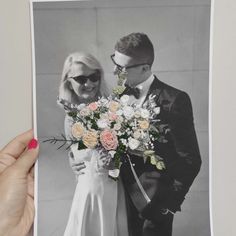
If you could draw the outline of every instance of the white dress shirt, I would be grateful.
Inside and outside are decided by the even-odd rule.
[[[138,88],[140,91],[140,95],[139,99],[137,99],[132,95],[130,95],[130,103],[135,103],[139,106],[143,106],[142,105],[146,97],[150,87],[154,79],[155,78],[153,74],[151,74],[151,75],[148,79],[141,83],[136,86],[135,88]]]

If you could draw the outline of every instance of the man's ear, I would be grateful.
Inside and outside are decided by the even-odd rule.
[[[142,70],[144,72],[150,71],[150,65],[143,65]]]

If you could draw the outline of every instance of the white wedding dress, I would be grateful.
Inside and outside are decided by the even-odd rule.
[[[76,146],[72,146],[71,149],[76,162],[85,162],[86,168],[82,170],[84,174],[78,176],[78,182],[76,187],[72,204],[69,218],[64,235],[65,236],[128,236],[127,214],[126,209],[124,191],[121,180],[115,181],[108,177],[108,171],[105,169],[98,169],[97,159],[98,153],[96,150],[87,149],[78,151]]]

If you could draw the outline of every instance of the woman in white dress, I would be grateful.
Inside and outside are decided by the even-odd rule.
[[[124,191],[121,180],[117,181],[108,178],[108,170],[106,169],[104,156],[96,151],[91,149],[77,150],[77,145],[72,145],[70,152],[70,164],[77,178],[77,185],[75,191],[68,222],[65,231],[64,236],[128,236],[127,216],[126,209]],[[103,71],[101,65],[92,55],[83,53],[73,53],[66,58],[59,90],[59,98],[71,103],[77,104],[88,103],[95,101],[102,95],[106,95],[106,87],[104,81]],[[71,133],[71,118],[66,114],[65,121],[65,132],[67,137],[72,138]]]

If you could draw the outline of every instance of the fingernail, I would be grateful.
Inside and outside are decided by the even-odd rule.
[[[30,139],[32,140],[28,143],[28,149],[31,150],[29,149],[33,149],[37,148],[38,145],[38,141],[37,140],[33,138],[34,139]]]

